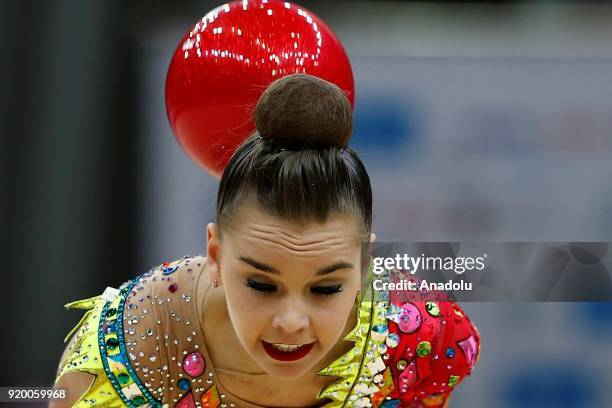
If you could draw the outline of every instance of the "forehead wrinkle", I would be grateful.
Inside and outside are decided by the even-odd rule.
[[[346,241],[336,238],[337,239],[324,240],[303,244],[297,244],[286,240],[274,234],[259,234],[250,234],[245,238],[248,239],[263,240],[267,242],[294,252],[310,252],[320,250],[329,250],[333,249],[337,250],[346,245]]]
[[[243,237],[249,241],[256,240],[254,241],[263,240],[277,248],[287,250],[296,255],[301,254],[303,255],[309,252],[325,251],[332,250],[338,251],[347,246],[347,241],[336,237],[328,239],[323,239],[301,242],[297,242],[286,236],[288,234],[280,234],[266,231],[256,230],[250,230]]]
[[[332,247],[316,248],[308,248],[290,247],[281,243],[277,242],[272,242],[268,241],[269,245],[273,248],[283,250],[287,255],[292,256],[300,257],[301,256],[319,256],[323,253],[328,252],[336,253],[339,252]]]
[[[266,239],[271,238],[279,238],[295,245],[306,245],[319,243],[328,240],[338,240],[337,235],[332,233],[335,231],[317,231],[314,235],[321,235],[318,237],[312,237],[313,234],[307,233],[296,235],[292,234],[285,229],[276,227],[269,229],[263,229],[256,226],[249,230],[255,235]]]

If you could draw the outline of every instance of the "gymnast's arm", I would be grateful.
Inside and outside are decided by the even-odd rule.
[[[60,376],[56,381],[54,385],[54,389],[59,389],[61,388],[66,390],[67,399],[51,401],[49,404],[49,408],[65,408],[72,407],[75,403],[90,387],[95,379],[95,375],[85,372],[68,372]],[[72,347],[74,342],[76,339],[76,333],[68,344],[63,353],[60,361],[64,361]]]

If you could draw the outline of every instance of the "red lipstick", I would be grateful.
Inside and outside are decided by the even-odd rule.
[[[273,347],[272,344],[262,340],[263,347],[267,354],[271,357],[277,360],[282,361],[294,361],[302,358],[308,354],[313,347],[314,343],[306,344],[293,351],[289,351],[287,352],[279,350]]]

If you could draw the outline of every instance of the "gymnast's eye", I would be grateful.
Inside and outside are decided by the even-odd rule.
[[[311,292],[318,295],[329,296],[342,292],[342,287],[341,283],[336,285],[326,286],[322,286],[312,287]]]
[[[262,283],[248,277],[245,281],[245,286],[256,292],[268,294],[266,293],[272,293],[276,291],[276,286],[271,284],[263,283]]]

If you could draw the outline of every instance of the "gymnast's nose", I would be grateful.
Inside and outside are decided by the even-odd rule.
[[[273,317],[272,324],[274,328],[282,329],[284,331],[288,333],[294,333],[309,328],[309,317],[305,310],[297,305],[296,302],[285,302],[281,308]]]

